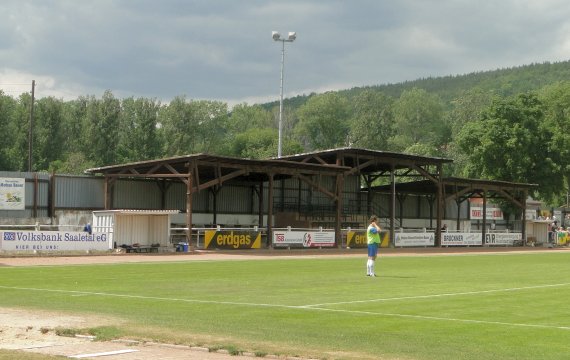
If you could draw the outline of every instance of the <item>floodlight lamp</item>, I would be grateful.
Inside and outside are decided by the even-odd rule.
[[[294,41],[296,38],[296,32],[289,32],[288,35],[288,40],[290,41]]]
[[[281,40],[281,35],[276,31],[272,31],[272,37],[274,41],[278,41]]]

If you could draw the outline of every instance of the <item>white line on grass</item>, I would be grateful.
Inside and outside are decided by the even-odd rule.
[[[295,309],[334,312],[350,314],[358,314],[418,319],[444,321],[508,326],[536,328],[566,330],[570,330],[570,326],[546,325],[501,322],[464,319],[417,315],[390,313],[385,313],[366,311],[324,308],[319,306],[339,304],[359,303],[364,301],[359,301],[336,303],[317,305],[303,305],[299,306],[275,304],[253,303],[246,303],[222,301],[172,298],[108,293],[67,290],[18,287],[2,286],[0,284],[0,288],[18,290],[48,292],[64,293],[76,295],[80,294],[87,295],[141,299],[195,303],[203,303],[229,305],[235,305],[259,307],[269,307]],[[489,292],[509,291],[570,285],[570,283],[565,284],[556,284],[519,288],[502,289],[474,292],[423,296],[407,297],[409,299],[414,299],[427,297],[448,296],[466,294],[473,294]],[[374,301],[405,299],[403,298],[388,298],[386,299],[377,299]]]
[[[533,289],[568,286],[570,283],[561,283],[557,284],[548,284],[524,287],[497,289],[474,291],[452,293],[448,293],[424,295],[400,297],[382,298],[363,300],[359,300],[329,303],[312,304],[301,306],[308,308],[334,305],[353,304],[361,303],[380,302],[399,300],[406,300],[423,299],[445,297],[468,295],[476,295],[481,294],[502,292],[517,291]]]
[[[82,359],[83,358],[98,357],[102,356],[117,355],[135,352],[137,352],[140,350],[128,349],[126,350],[121,350],[105,352],[88,354],[83,354],[71,356],[67,356],[70,358]]]
[[[117,297],[135,299],[169,301],[195,303],[215,304],[226,305],[232,305],[255,306],[267,307],[290,308],[303,308],[303,306],[294,306],[275,304],[253,303],[207,300],[185,299],[178,298],[158,297],[137,295],[119,294],[99,292],[77,291],[73,290],[51,289],[2,286],[0,284],[0,288],[16,290],[48,292],[71,294],[71,296],[86,296],[90,295],[95,296]]]
[[[535,328],[549,329],[570,330],[570,326],[547,325],[501,322],[496,321],[474,320],[468,319],[450,318],[430,316],[390,313],[384,313],[368,311],[349,310],[339,309],[333,309],[316,307],[312,307],[309,309],[331,312],[335,312],[353,314],[374,315],[378,316],[395,317],[418,319],[443,321],[458,322],[481,324],[499,325],[506,326],[524,327]]]

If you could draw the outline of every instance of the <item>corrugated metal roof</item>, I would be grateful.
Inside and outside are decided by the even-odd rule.
[[[359,148],[351,148],[345,147],[298,154],[280,157],[280,159],[288,161],[297,162],[321,164],[335,164],[352,168],[361,167],[365,162],[367,166],[362,168],[361,173],[370,173],[382,171],[389,171],[392,169],[400,169],[409,168],[414,165],[420,166],[435,165],[454,162],[452,159],[422,156],[402,153],[374,150]]]
[[[538,184],[518,183],[494,180],[474,179],[469,179],[453,177],[442,178],[445,193],[449,194],[453,194],[463,189],[471,190],[473,192],[485,190],[510,190],[514,189],[517,190],[530,189],[538,187]],[[398,192],[422,194],[435,194],[437,191],[437,185],[433,182],[429,180],[422,180],[420,181],[416,181],[396,184],[396,191]],[[373,186],[371,189],[377,192],[389,193],[391,190],[391,185]]]

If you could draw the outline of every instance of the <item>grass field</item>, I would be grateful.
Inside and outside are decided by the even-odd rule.
[[[118,323],[111,332],[122,336],[174,343],[225,348],[235,352],[248,351],[258,355],[275,354],[332,359],[567,359],[570,355],[570,252],[543,252],[539,253],[438,256],[398,256],[380,257],[377,262],[377,279],[364,276],[366,257],[205,261],[100,265],[0,267],[0,306],[60,311],[75,314],[93,314],[116,317]]]

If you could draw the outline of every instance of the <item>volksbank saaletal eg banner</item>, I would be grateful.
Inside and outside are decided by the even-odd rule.
[[[85,232],[45,231],[0,231],[0,249],[6,251],[72,251],[77,250],[81,251],[94,250],[98,250],[103,251],[111,249],[108,233],[97,233],[89,234]]]
[[[0,178],[0,210],[25,210],[25,179],[21,178]]]
[[[261,232],[257,231],[249,231],[245,230],[233,231],[227,231],[207,230],[205,233],[205,248],[234,249],[259,249],[261,246]]]

